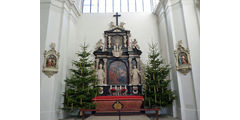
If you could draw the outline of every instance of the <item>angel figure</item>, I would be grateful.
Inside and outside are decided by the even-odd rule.
[[[124,22],[120,22],[120,26],[119,27],[123,29],[126,29],[124,27],[125,23]]]
[[[114,22],[111,21],[110,24],[110,29],[113,28],[117,27],[116,26],[115,27]]]

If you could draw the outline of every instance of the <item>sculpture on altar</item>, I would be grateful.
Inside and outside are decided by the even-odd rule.
[[[117,45],[119,44],[117,42],[115,46],[114,44],[114,48],[112,52],[113,56],[118,57],[120,57],[122,54],[121,46]]]
[[[103,44],[102,39],[101,39],[97,42],[95,50],[99,50],[97,49],[103,50],[104,46],[104,42]]]
[[[137,66],[134,66],[134,69],[133,69],[131,74],[132,78],[132,83],[130,84],[135,85],[139,85],[140,83],[141,75],[140,71],[135,67]]]
[[[102,67],[102,63],[101,65],[100,63],[99,68],[97,71],[97,76],[99,86],[100,85],[104,85],[104,82],[103,84],[105,77],[105,73]]]
[[[110,24],[110,29],[117,27],[116,26],[115,27],[114,22],[111,21]]]
[[[120,22],[120,26],[119,27],[123,29],[126,29],[124,27],[125,23],[124,22]]]
[[[136,39],[135,38],[133,42],[132,40],[132,46],[133,50],[134,48],[140,50],[140,48],[138,44],[137,43]]]

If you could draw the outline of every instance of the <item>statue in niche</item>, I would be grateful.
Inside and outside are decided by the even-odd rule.
[[[140,83],[141,73],[140,72],[136,67],[135,65],[134,68],[131,73],[132,81],[132,85],[139,85]]]
[[[117,42],[115,46],[114,44],[114,48],[112,52],[113,54],[113,56],[118,57],[120,57],[122,55],[122,51],[121,46],[120,47],[118,43]]]
[[[133,39],[135,40],[131,42],[133,50],[134,48],[140,50],[140,48],[138,44],[137,43],[136,39]]]
[[[99,50],[97,49],[103,50],[104,46],[104,42],[103,44],[102,39],[101,39],[96,43],[96,47],[95,50]]]
[[[103,80],[104,82],[106,75],[105,77],[105,72],[104,72],[102,64],[100,64],[99,66],[99,70],[98,68],[97,73],[98,85],[104,85]]]

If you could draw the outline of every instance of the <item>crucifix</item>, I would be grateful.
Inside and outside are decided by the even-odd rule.
[[[118,17],[122,16],[119,14],[118,15],[118,11],[115,15],[112,16],[115,17],[116,17],[116,26],[118,26]]]

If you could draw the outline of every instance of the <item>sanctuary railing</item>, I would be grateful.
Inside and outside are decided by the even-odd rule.
[[[136,109],[128,110],[130,109],[124,110],[125,109],[119,110],[109,110],[108,112],[102,113],[98,113],[101,115],[117,115],[119,116],[119,120],[121,120],[120,116],[123,115],[137,115],[144,114],[150,116],[154,116],[155,114],[156,120],[158,120],[158,119],[160,108],[153,108],[151,109]],[[95,109],[80,109],[80,114],[82,111],[82,114],[80,115],[82,119],[83,120],[84,120],[87,115],[86,116],[85,112],[96,112],[98,111]],[[147,113],[143,111],[155,111],[155,113]],[[136,113],[135,111],[141,111]],[[131,113],[131,111],[133,111],[135,112]],[[93,114],[95,115],[97,113]]]

